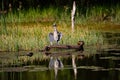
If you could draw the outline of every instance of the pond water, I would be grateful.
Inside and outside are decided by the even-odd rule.
[[[1,52],[0,55],[0,80],[120,80],[120,33],[115,33],[105,32],[103,36],[104,36],[104,43],[107,43],[102,45],[103,48],[98,49],[94,46],[95,47],[84,47],[85,51],[83,53],[77,52],[67,51],[63,54],[62,55],[58,54],[55,54],[48,56],[39,52],[32,52],[35,54],[31,57],[25,56],[25,53],[27,52],[14,52],[10,54],[11,53]],[[55,64],[61,64],[58,66],[52,66],[50,69],[50,64]],[[43,60],[41,57],[41,56],[44,58]],[[60,67],[58,67],[62,65],[64,66]],[[21,54],[23,55],[19,55],[19,53]],[[7,63],[8,65],[4,64]],[[32,60],[32,61],[29,60],[33,59]],[[55,62],[57,61],[58,63]],[[52,62],[54,63],[49,63]],[[23,63],[24,61],[24,65]]]

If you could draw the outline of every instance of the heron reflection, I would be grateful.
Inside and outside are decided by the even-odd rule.
[[[55,76],[55,80],[57,77],[58,69],[63,68],[64,67],[62,61],[61,62],[60,58],[52,57],[50,57],[49,65],[49,69],[54,69]]]

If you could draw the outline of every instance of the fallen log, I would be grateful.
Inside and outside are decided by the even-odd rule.
[[[49,51],[54,48],[61,49],[75,49],[77,51],[84,51],[83,44],[84,46],[84,41],[78,41],[77,45],[58,45],[46,46],[43,50],[39,50],[40,52]]]
[[[32,57],[33,56],[33,52],[28,52],[30,53],[22,54],[16,54],[16,56],[25,56]]]
[[[45,52],[46,55],[53,54],[53,53],[47,51],[50,51],[52,48],[57,48],[57,49],[75,49],[75,51],[79,51],[81,54],[84,51],[84,48],[83,49],[84,41],[78,41],[77,45],[52,45],[52,46],[47,46],[43,50],[39,50],[39,52]],[[26,55],[23,56],[29,56],[29,57],[33,56],[33,52],[27,53]],[[70,52],[66,52],[67,55],[69,55],[72,54]],[[61,52],[60,52],[61,55]],[[54,54],[55,54],[55,53]],[[59,53],[58,54],[59,54]]]
[[[46,52],[44,53],[48,56],[52,56],[56,57],[60,56],[65,57],[73,55],[79,55],[84,56],[84,53],[81,51],[68,51],[66,52]]]

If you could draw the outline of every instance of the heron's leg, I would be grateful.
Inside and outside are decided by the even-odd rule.
[[[59,41],[57,41],[57,45],[59,45]]]

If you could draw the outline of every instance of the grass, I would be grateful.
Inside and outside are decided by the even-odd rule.
[[[70,8],[61,10],[60,9],[49,7],[51,8],[41,10],[39,9],[32,9],[32,8],[26,11],[25,10],[21,10],[13,12],[10,12],[1,16],[0,23],[0,51],[18,51],[29,50],[27,51],[43,49],[45,46],[50,44],[48,38],[48,36],[49,32],[53,32],[52,24],[55,22],[56,22],[58,26],[58,30],[63,33],[63,36],[61,42],[60,40],[60,44],[71,44],[76,45],[79,40],[81,40],[85,42],[85,46],[91,45],[96,47],[97,45],[99,48],[99,45],[104,44],[104,38],[102,32],[107,31],[115,31],[119,32],[120,28],[120,10],[119,5],[116,5],[116,7],[107,8],[103,7],[95,7],[89,8],[85,11],[87,12],[82,12],[82,10],[77,9],[77,11],[75,17],[75,30],[73,33],[71,29]],[[16,64],[21,64],[23,63],[28,64],[30,61],[30,63],[34,63],[35,59],[37,61],[40,59],[48,59],[44,56],[40,55],[36,55],[33,57],[29,57],[31,58],[25,57],[20,57],[19,59],[15,59],[9,60],[11,59],[2,60],[1,58],[0,64],[2,64],[2,61],[7,64],[11,65]],[[108,18],[105,20],[103,20],[104,16],[110,14]],[[38,56],[40,57],[42,58],[38,58]]]
[[[1,38],[0,41],[0,51],[10,51],[27,50],[34,50],[43,49],[45,45],[49,45],[50,44],[48,38],[48,36],[49,32],[53,32],[52,25],[53,24],[49,25],[45,25],[40,23],[35,24],[21,25],[22,24],[16,25],[12,25],[8,27],[7,28],[7,34],[1,34],[0,37]],[[104,41],[102,34],[98,29],[99,29],[99,25],[97,28],[97,30],[91,29],[92,27],[97,26],[97,24],[93,26],[91,25],[88,26],[84,25],[79,25],[75,26],[75,31],[73,34],[71,28],[72,27],[62,26],[58,24],[58,30],[62,32],[63,33],[63,37],[60,43],[61,44],[74,44],[74,45],[80,40],[86,41],[85,42],[86,45],[90,45],[92,44],[94,45],[98,43],[103,44],[103,39]],[[103,27],[104,25],[103,23],[103,25],[101,24]]]
[[[15,24],[7,24],[6,31],[7,29],[7,33],[5,34],[0,34],[0,51],[21,51],[26,50],[30,51],[33,50],[35,51],[39,49],[43,49],[45,46],[50,44],[48,38],[48,34],[49,32],[53,32],[52,23],[18,23],[19,24],[13,23]],[[110,31],[110,32],[114,30],[115,31],[119,32],[120,29],[119,26],[120,25],[116,26],[114,24],[106,23],[97,23],[99,24],[94,23],[90,22],[92,23],[82,24],[76,24],[75,27],[75,32],[72,32],[71,28],[69,24],[62,24],[58,23],[58,27],[57,27],[59,31],[63,33],[63,36],[61,41],[60,44],[71,44],[76,45],[76,43],[80,40],[84,41],[86,46],[92,45],[92,50],[94,46],[95,47],[99,47],[99,45],[103,44],[104,46],[104,37],[102,33],[104,31]],[[19,59],[14,59],[5,61],[5,64],[11,65],[15,64],[22,66],[23,62],[25,65],[34,63],[35,59],[37,61],[40,59],[44,60],[47,59],[44,55],[35,54],[35,56],[29,58],[29,57],[22,56],[24,57],[19,57]],[[93,53],[91,49],[89,53]],[[18,61],[19,60],[21,61]]]
[[[120,10],[119,5],[114,6],[116,7],[107,8],[103,6],[103,7],[100,6],[89,8],[84,12],[80,9],[77,8],[75,19],[75,31],[76,32],[72,33],[71,26],[71,21],[70,17],[71,13],[70,14],[71,9],[69,8],[60,9],[51,7],[46,9],[36,9],[30,8],[28,11],[22,10],[11,12],[6,13],[8,14],[2,14],[0,21],[1,22],[0,31],[0,51],[10,51],[29,50],[34,50],[43,48],[45,45],[49,45],[48,34],[49,32],[53,32],[52,25],[55,21],[56,22],[58,26],[58,30],[62,32],[63,33],[63,37],[60,43],[61,44],[76,44],[77,42],[77,41],[81,40],[85,41],[86,45],[94,44],[94,45],[98,43],[103,44],[103,39],[102,34],[100,31],[101,28],[105,28],[103,27],[107,24],[113,25],[115,23],[119,24],[120,20]],[[103,19],[107,14],[108,16],[108,18],[104,20]]]
[[[6,22],[9,23],[27,22],[54,22],[62,23],[65,22],[65,25],[67,21],[67,24],[70,23],[71,19],[70,20],[71,14],[71,8],[66,6],[66,8],[61,8],[63,9],[51,7],[43,9],[35,8],[37,9],[31,8],[27,10],[21,9],[23,10],[18,10],[11,12],[7,12],[9,13],[5,14]],[[118,22],[119,24],[120,20],[120,5],[116,5],[116,6],[107,7],[103,6],[95,6],[85,9],[77,7],[75,18],[77,24],[84,24],[88,22],[94,21],[96,22],[100,22],[104,20],[102,19],[106,16],[108,16],[105,20],[114,22]],[[2,18],[0,21],[1,22],[2,22]]]
[[[40,24],[36,23],[38,24],[23,25],[25,26],[21,25],[12,25],[8,27],[7,28],[7,33],[9,34],[1,34],[0,37],[1,38],[0,41],[0,49],[1,49],[0,51],[9,51],[26,50],[33,50],[42,49],[45,45],[49,45],[49,43],[48,36],[49,32],[53,32],[52,26],[51,25],[53,24],[49,25],[44,25]],[[85,41],[86,45],[92,44],[96,44],[99,40],[100,43],[102,43],[102,36],[100,32],[97,32],[93,30],[89,30],[88,28],[84,28],[83,26],[76,26],[75,32],[73,33],[72,34],[71,27],[67,27],[58,25],[58,30],[62,32],[63,33],[63,37],[60,43],[61,44],[75,44],[80,40],[81,40]]]

